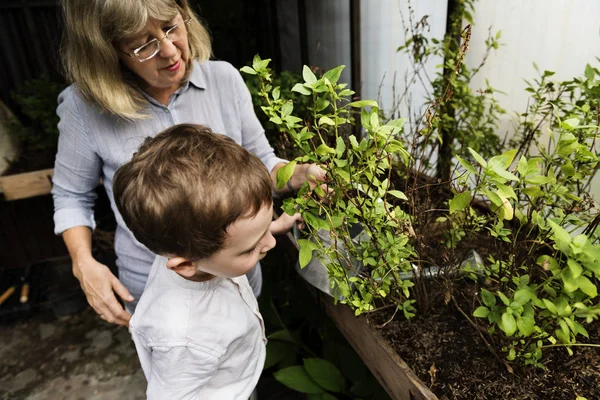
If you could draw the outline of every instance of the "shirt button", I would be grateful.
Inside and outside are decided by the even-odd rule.
[[[169,113],[171,112],[167,109],[164,109],[165,113]]]

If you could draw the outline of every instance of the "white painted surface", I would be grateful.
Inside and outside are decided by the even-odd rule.
[[[361,0],[362,92],[362,99],[378,99],[381,107],[388,116],[392,114],[397,105],[394,99],[407,88],[406,82],[414,76],[411,61],[405,54],[397,52],[397,48],[405,43],[406,39],[404,21],[407,29],[410,24],[409,18],[408,1],[404,0]],[[447,7],[447,0],[420,0],[411,2],[414,12],[414,24],[426,14],[430,29],[426,36],[430,38],[442,38],[445,30]],[[420,110],[430,86],[417,81],[411,88],[409,95],[412,103]],[[441,58],[431,58],[424,68],[432,79],[435,73],[435,66],[441,62]],[[407,117],[407,106],[401,103],[398,116]]]
[[[505,93],[497,95],[500,105],[509,112],[500,122],[499,135],[510,134],[511,122],[515,113],[524,111],[528,100],[524,79],[531,80],[537,76],[533,66],[534,61],[541,70],[555,71],[554,79],[563,80],[582,75],[587,63],[600,67],[596,57],[600,56],[600,0],[479,0],[474,15],[475,25],[466,62],[471,67],[479,65],[483,56],[490,26],[493,32],[502,31],[501,41],[504,45],[490,55],[487,63],[472,82],[472,89],[476,90],[485,87],[485,79],[489,80],[491,86]],[[406,40],[402,18],[408,23],[408,0],[361,0],[361,25],[362,99],[378,99],[383,110],[390,115],[396,105],[394,101],[394,74],[396,95],[404,90],[406,78],[412,74],[410,59],[395,50]],[[349,0],[307,0],[307,15],[310,64],[328,69],[343,63],[348,66],[340,80],[350,82]],[[430,28],[429,37],[443,38],[448,0],[412,0],[415,21],[427,14]],[[419,110],[428,91],[427,84],[416,83],[410,91],[409,100]],[[433,78],[440,60],[432,59],[426,66],[427,74]],[[408,117],[406,105],[399,107],[397,116]],[[594,186],[596,198],[600,200],[600,176]]]
[[[599,68],[600,64],[596,59],[600,54],[600,0],[479,0],[474,17],[476,24],[472,33],[471,49],[466,59],[469,66],[474,66],[480,62],[489,26],[495,31],[502,30],[501,42],[505,44],[489,57],[488,62],[472,82],[472,88],[480,88],[485,85],[484,78],[488,79],[492,87],[507,93],[497,97],[502,107],[511,113],[525,111],[528,99],[524,79],[531,80],[537,77],[533,62],[537,64],[540,70],[549,70],[557,73],[552,78],[557,81],[570,79],[577,76],[582,76],[587,62]],[[501,133],[510,133],[510,124],[512,116],[505,116],[501,122]],[[600,177],[596,177],[593,187],[594,197],[600,201]]]

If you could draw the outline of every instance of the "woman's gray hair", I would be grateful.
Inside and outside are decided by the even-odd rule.
[[[135,88],[135,84],[130,77],[131,73],[120,63],[116,43],[142,31],[150,20],[169,22],[180,12],[184,20],[191,20],[186,24],[190,54],[184,79],[188,79],[194,60],[205,61],[212,56],[211,40],[207,30],[190,8],[187,0],[62,0],[62,4],[65,26],[62,51],[63,66],[68,79],[78,87],[84,97],[98,105],[103,110],[127,119],[137,119],[146,117],[141,111],[147,106],[148,102]]]

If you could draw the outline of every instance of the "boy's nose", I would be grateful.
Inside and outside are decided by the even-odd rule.
[[[269,232],[267,238],[266,236],[264,246],[262,251],[266,253],[267,252],[273,248],[274,248],[276,244],[276,240],[273,235]]]

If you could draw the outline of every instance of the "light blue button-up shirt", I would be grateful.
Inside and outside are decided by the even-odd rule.
[[[129,161],[144,139],[176,124],[185,123],[201,124],[209,127],[215,132],[227,135],[261,159],[269,171],[282,160],[276,157],[264,134],[264,130],[254,112],[250,94],[239,72],[230,63],[219,61],[207,61],[202,64],[195,62],[189,79],[171,97],[166,107],[148,96],[149,104],[143,112],[149,116],[144,120],[128,121],[102,111],[96,106],[83,98],[75,86],[71,85],[59,95],[57,113],[60,118],[58,126],[60,133],[53,180],[55,234],[60,234],[67,229],[78,226],[95,227],[93,208],[96,196],[94,190],[101,178],[111,203],[118,224],[115,236],[115,249],[120,279],[137,301],[143,290],[155,255],[135,239],[126,226],[115,205],[112,187],[114,173],[120,166]],[[250,282],[256,292],[260,290],[250,275]]]

